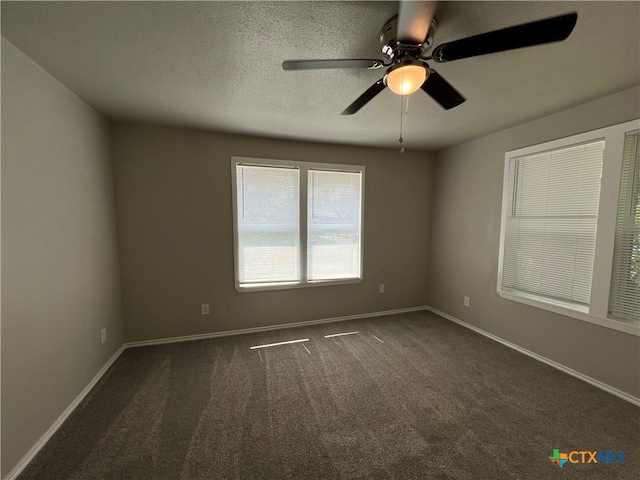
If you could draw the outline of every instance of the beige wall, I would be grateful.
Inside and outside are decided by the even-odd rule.
[[[401,155],[398,151],[292,142],[122,123],[113,125],[113,147],[117,212],[123,288],[123,302],[127,341],[134,341],[239,329],[425,305],[432,176],[432,160],[427,154],[412,151]],[[365,165],[364,280],[358,284],[263,292],[239,293],[234,289],[231,175],[230,156],[240,156]],[[199,315],[202,303],[210,303],[211,315]],[[378,294],[379,283],[386,284],[386,293]]]
[[[640,89],[634,88],[513,128],[497,133],[439,152],[436,161],[430,247],[429,304],[439,310],[536,353],[635,396],[640,398],[640,338],[501,298],[496,291],[504,157],[506,151],[627,121],[640,117]],[[464,295],[471,297],[470,308],[463,307]]]
[[[71,403],[123,343],[123,337],[110,151],[110,136],[108,123],[77,97],[3,38],[2,43],[2,185],[2,293],[2,476],[6,476]],[[108,341],[101,345],[100,330],[104,326],[108,331]]]

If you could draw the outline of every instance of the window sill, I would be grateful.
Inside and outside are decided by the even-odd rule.
[[[539,308],[555,313],[574,318],[608,328],[636,336],[640,336],[640,324],[607,318],[600,318],[589,315],[588,308],[552,300],[520,292],[510,291],[502,291],[498,290],[497,293],[503,298]]]
[[[351,279],[328,280],[308,282],[274,283],[254,284],[250,286],[236,284],[235,288],[238,292],[243,293],[263,291],[296,289],[314,287],[331,286],[351,284],[359,283],[363,280],[360,278],[349,278]]]

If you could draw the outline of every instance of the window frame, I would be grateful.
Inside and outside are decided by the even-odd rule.
[[[239,292],[252,292],[341,285],[359,283],[363,281],[364,245],[365,186],[365,165],[339,164],[247,157],[231,156],[233,240],[234,260],[234,275],[235,289]],[[240,264],[237,211],[238,207],[237,193],[237,171],[236,166],[239,164],[252,165],[264,167],[287,168],[296,168],[300,171],[299,180],[299,217],[300,239],[299,252],[300,280],[293,282],[263,283],[250,285],[242,285],[239,278]],[[309,281],[307,277],[307,270],[308,229],[307,225],[308,207],[308,170],[338,171],[361,174],[360,194],[360,227],[359,246],[360,252],[358,277],[332,280],[319,280]]]
[[[505,152],[500,229],[500,238],[498,258],[497,292],[500,297],[630,334],[640,336],[640,322],[627,321],[610,318],[608,314],[617,217],[622,169],[625,132],[640,128],[640,119],[611,126]],[[603,138],[605,142],[598,213],[596,240],[589,307],[583,307],[534,295],[516,291],[506,291],[502,289],[504,261],[509,178],[509,164],[511,159],[597,140]]]

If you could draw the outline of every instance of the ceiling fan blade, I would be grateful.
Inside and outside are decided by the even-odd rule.
[[[376,59],[329,59],[327,60],[287,60],[283,61],[282,66],[284,70],[297,70],[320,69],[343,68],[365,68],[374,69],[384,67],[384,61]]]
[[[397,33],[397,38],[399,42],[404,43],[420,45],[424,43],[436,9],[437,1],[412,1],[406,0],[400,2],[399,7]]]
[[[438,73],[431,69],[427,79],[420,88],[429,95],[446,110],[456,107],[467,100],[442,77]]]
[[[350,115],[355,113],[371,100],[379,93],[387,87],[384,83],[384,78],[381,78],[368,89],[341,113],[341,115]]]
[[[443,44],[435,48],[432,55],[433,60],[440,63],[455,60],[487,54],[543,44],[565,40],[570,35],[577,21],[577,13],[572,13],[550,18],[490,32]]]

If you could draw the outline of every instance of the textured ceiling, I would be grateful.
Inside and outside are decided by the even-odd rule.
[[[400,99],[387,89],[354,116],[339,116],[341,111],[384,74],[379,70],[331,70],[284,72],[280,66],[284,59],[381,57],[378,36],[381,26],[398,11],[395,2],[2,2],[2,35],[96,109],[109,118],[185,126],[274,137],[379,146],[397,146],[400,120]],[[640,2],[440,2],[437,16],[439,23],[435,44],[576,10],[579,16],[575,30],[565,42],[496,54],[437,65],[437,71],[468,99],[463,105],[447,112],[421,91],[411,96],[404,139],[409,148],[436,150],[640,84]]]

